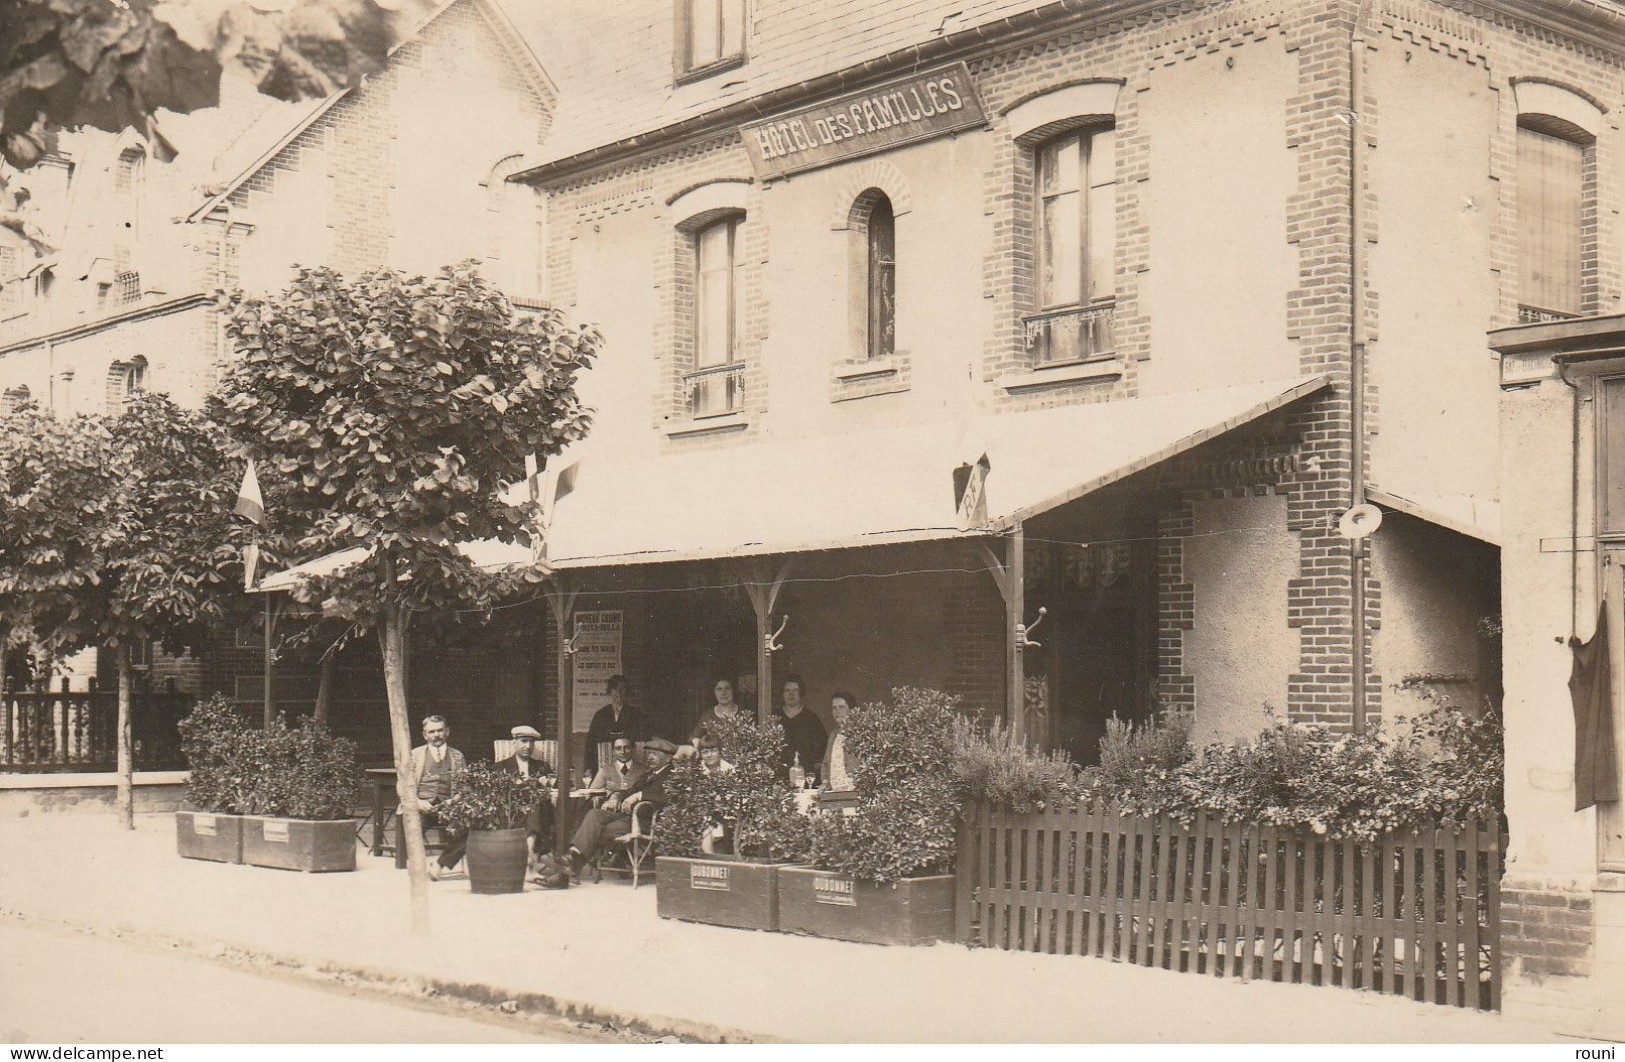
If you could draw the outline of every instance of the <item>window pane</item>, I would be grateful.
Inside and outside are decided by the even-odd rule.
[[[722,17],[720,53],[725,56],[738,55],[744,51],[745,31],[745,0],[722,0]]]
[[[1046,144],[1040,154],[1040,193],[1045,196],[1079,189],[1080,149],[1080,137],[1071,136]]]
[[[1625,533],[1625,378],[1599,380],[1601,391],[1598,450],[1600,457],[1597,472],[1599,479],[1599,529],[1604,535]]]
[[[895,352],[896,289],[895,222],[891,202],[882,195],[872,207],[867,229],[868,241],[868,354],[871,358],[888,356]]]
[[[1520,277],[1519,300],[1522,305],[1574,315],[1580,312],[1580,286],[1582,199],[1581,191],[1583,146],[1522,127],[1518,128],[1518,214]]]
[[[690,65],[694,67],[703,66],[720,58],[719,22],[721,17],[720,6],[723,0],[688,0],[689,5]]]
[[[1115,181],[1115,130],[1112,126],[1093,130],[1089,136],[1088,151],[1088,169],[1089,185],[1096,186]]]
[[[1077,191],[1043,199],[1041,225],[1043,229],[1041,251],[1040,302],[1045,307],[1070,305],[1079,301],[1081,289],[1081,196]]]
[[[1091,187],[1088,196],[1087,290],[1084,294],[1090,300],[1108,297],[1115,293],[1115,244],[1116,240],[1115,215],[1115,182]]]
[[[698,266],[696,289],[696,367],[702,368],[727,363],[730,359],[730,283],[732,270],[730,234],[733,224],[726,222],[700,231],[697,241]]]

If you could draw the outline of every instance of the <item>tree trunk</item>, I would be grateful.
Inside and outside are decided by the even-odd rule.
[[[397,794],[401,809],[402,827],[406,847],[410,898],[411,931],[416,934],[427,934],[429,930],[428,880],[421,816],[417,804],[417,792],[408,775],[412,745],[406,680],[408,665],[407,616],[399,606],[386,606],[379,629],[397,782]]]
[[[326,725],[329,720],[329,711],[332,694],[332,688],[335,681],[337,652],[337,648],[332,648],[321,658],[319,684],[314,707],[314,721]]]
[[[122,638],[116,650],[118,685],[116,736],[117,782],[116,810],[119,823],[129,830],[134,830],[133,807],[133,751],[131,737],[131,690],[133,682],[133,671],[128,640]]]

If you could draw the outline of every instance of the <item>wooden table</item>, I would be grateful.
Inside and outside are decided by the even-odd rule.
[[[398,802],[396,791],[397,774],[393,768],[370,768],[365,771],[368,785],[372,792],[372,806],[368,816],[357,827],[358,838],[361,830],[371,823],[370,854],[376,857],[384,854],[387,847],[392,853],[396,845],[386,844],[384,840]]]

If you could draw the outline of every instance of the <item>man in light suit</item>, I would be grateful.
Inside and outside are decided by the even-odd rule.
[[[440,828],[446,833],[435,813],[435,806],[450,795],[452,778],[467,767],[463,752],[449,746],[449,726],[443,716],[433,715],[423,719],[423,733],[425,744],[412,749],[407,766],[409,787],[415,790],[424,828]],[[449,838],[436,863],[428,865],[431,878],[438,879],[442,873],[453,868],[463,857],[466,847],[466,837],[460,835]]]
[[[553,767],[535,753],[533,743],[542,737],[534,727],[522,725],[512,728],[511,735],[514,745],[514,754],[496,763],[497,768],[526,777],[549,778],[553,775]],[[549,798],[544,794],[526,818],[525,827],[530,864],[534,864],[537,856],[551,850],[554,830],[554,807]]]
[[[608,795],[618,797],[636,791],[647,770],[633,759],[633,740],[627,736],[614,739],[612,750],[612,758],[605,762],[591,781],[589,788],[603,791]]]

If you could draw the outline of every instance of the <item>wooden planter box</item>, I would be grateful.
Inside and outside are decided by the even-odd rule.
[[[730,859],[658,856],[657,861],[657,910],[661,917],[718,925],[761,930],[779,929],[779,888],[777,876],[784,864],[739,861]]]
[[[239,864],[243,862],[242,816],[179,810],[176,814],[178,854],[184,858],[199,859]]]
[[[805,867],[783,867],[778,874],[779,930],[851,941],[884,944],[922,944],[955,938],[954,875],[940,875],[908,879],[891,886],[856,881],[846,875]]]
[[[318,821],[251,816],[242,819],[242,860],[254,866],[315,872],[353,871],[356,867],[355,825],[350,819]]]

